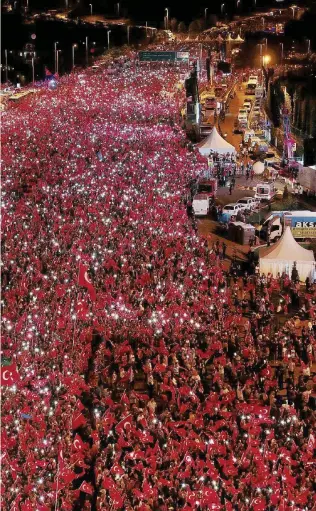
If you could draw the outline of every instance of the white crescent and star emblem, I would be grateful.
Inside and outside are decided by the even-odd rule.
[[[88,282],[90,285],[92,283],[88,276],[87,270],[84,275],[84,277],[87,283]]]
[[[74,447],[77,449],[81,449],[80,441],[77,439],[74,441]]]
[[[6,381],[12,378],[12,372],[11,372],[7,370],[6,369],[3,373],[2,377],[4,381],[5,380]],[[7,377],[6,378],[6,374],[7,372],[9,376]]]

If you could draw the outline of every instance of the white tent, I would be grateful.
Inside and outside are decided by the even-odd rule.
[[[212,152],[216,152],[220,154],[227,154],[227,153],[231,154],[237,152],[233,145],[229,144],[225,139],[221,137],[217,130],[215,126],[214,126],[209,136],[203,141],[198,145],[199,150],[201,154],[207,156]]]
[[[263,174],[263,173],[265,169],[264,163],[260,162],[262,161],[258,161],[253,164],[253,170],[255,175],[259,175]]]
[[[297,243],[292,234],[290,227],[286,227],[286,229],[279,241],[272,246],[261,249],[259,257],[259,266],[261,275],[271,273],[275,278],[279,272],[281,274],[284,272],[290,276],[291,276],[293,265],[296,261],[296,266],[300,280],[304,282],[307,277],[314,280],[315,264],[314,254],[312,250],[305,249]]]

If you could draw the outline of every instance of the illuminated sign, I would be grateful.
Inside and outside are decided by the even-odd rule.
[[[169,61],[174,62],[189,61],[189,52],[162,51],[139,51],[139,61]]]

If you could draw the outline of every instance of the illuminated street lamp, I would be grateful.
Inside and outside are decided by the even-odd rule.
[[[119,18],[120,12],[120,3],[119,2],[116,4],[117,8],[117,15]]]
[[[89,61],[88,54],[88,36],[86,36],[85,46],[86,54],[86,65],[88,66]]]
[[[72,47],[72,69],[73,71],[75,66],[74,62],[75,54],[75,50],[78,46],[77,44],[73,44]]]
[[[268,55],[264,55],[263,58],[263,65],[266,66],[271,61],[271,57]]]
[[[57,69],[57,45],[59,44],[58,42],[54,42],[54,49],[55,65],[55,73],[58,72]]]
[[[110,36],[111,30],[108,30],[107,35],[108,50],[110,50]]]
[[[61,51],[62,50],[57,50],[56,57],[56,71],[57,75],[59,71],[59,54]]]
[[[225,3],[222,3],[221,6],[221,13],[223,14],[224,13]]]
[[[90,2],[89,7],[90,5],[91,17],[93,13],[93,6]]]
[[[290,5],[290,9],[292,9],[293,15],[293,20],[295,17],[295,9],[297,9],[297,6],[295,5],[291,6]]]
[[[166,12],[165,20],[166,30],[168,29],[169,23],[169,9],[167,8],[165,8],[165,14]]]
[[[205,22],[207,19],[207,14],[208,8],[205,8],[204,14],[205,16]]]
[[[130,42],[130,27],[131,26],[127,25],[127,43],[129,46]],[[146,37],[147,35],[147,26],[146,28]]]
[[[8,82],[8,51],[7,49],[3,50],[5,51],[5,70],[6,82]]]
[[[32,58],[32,82],[34,86],[35,80],[35,75],[34,60],[34,55]]]
[[[284,46],[285,45],[281,42],[280,44],[281,48],[281,65],[283,62],[284,47]]]
[[[307,53],[309,54],[311,51],[311,40],[309,39],[307,39]]]
[[[241,0],[237,0],[236,6],[238,9],[241,2]]]
[[[265,40],[265,50],[267,53],[268,43],[268,39],[267,38],[263,39]]]

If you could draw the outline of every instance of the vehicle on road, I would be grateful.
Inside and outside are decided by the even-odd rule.
[[[263,201],[271,201],[275,195],[276,193],[274,183],[270,182],[261,182],[263,183],[259,183],[256,185],[255,198],[259,199]]]
[[[243,208],[241,204],[233,203],[231,203],[224,206],[220,219],[221,222],[228,222],[236,220],[238,213],[243,213]]]
[[[243,108],[247,110],[248,114],[250,112],[252,104],[250,100],[245,100],[243,104]]]
[[[255,95],[255,91],[257,86],[257,77],[255,76],[250,76],[246,86],[246,95]]]
[[[198,216],[205,216],[209,214],[210,208],[210,200],[208,194],[204,193],[205,194],[201,193],[196,195],[195,196],[192,203],[192,207],[195,215]]]
[[[264,220],[261,226],[258,230],[261,238],[267,240],[268,236],[271,243],[279,240],[284,231],[285,227],[290,226],[294,238],[303,240],[304,239],[316,239],[316,212],[308,211],[275,211]]]
[[[260,203],[260,200],[255,198],[256,197],[243,197],[237,201],[237,204],[241,204],[242,207],[244,211],[250,211],[258,208]]]
[[[216,195],[217,189],[217,179],[213,178],[208,179],[206,178],[200,178],[197,183],[195,193],[193,198],[192,207],[194,212],[196,216],[205,216],[209,214],[210,209],[211,205],[214,201]]]
[[[238,121],[244,120],[244,119],[248,120],[248,113],[246,109],[242,108],[240,108],[238,112]]]
[[[255,90],[255,97],[258,98],[263,98],[264,96],[264,88],[261,86],[257,86]]]

